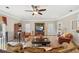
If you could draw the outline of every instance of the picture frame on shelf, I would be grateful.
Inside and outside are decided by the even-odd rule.
[[[74,20],[72,22],[72,30],[78,29],[77,28],[77,22],[78,21]]]
[[[76,23],[76,32],[79,33],[79,20],[77,20]]]

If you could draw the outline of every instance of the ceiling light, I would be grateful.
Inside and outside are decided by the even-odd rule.
[[[37,14],[39,13],[35,11],[32,13]]]

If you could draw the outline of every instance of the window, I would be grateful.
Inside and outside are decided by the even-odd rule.
[[[48,26],[47,35],[56,35],[56,28],[54,23],[48,23]]]
[[[25,32],[31,32],[31,25],[29,24],[25,24]]]

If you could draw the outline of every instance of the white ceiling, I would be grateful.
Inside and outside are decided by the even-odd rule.
[[[46,8],[46,11],[43,12],[43,15],[38,15],[32,16],[32,12],[26,12],[23,10],[32,10],[32,7],[29,5],[9,5],[7,6],[11,8],[10,9],[4,8],[8,5],[0,5],[0,11],[2,11],[6,13],[6,14],[10,14],[11,16],[15,16],[21,18],[23,20],[35,20],[39,19],[37,20],[45,19],[49,19],[54,20],[60,17],[70,13],[69,10],[75,11],[79,9],[79,5],[40,5],[39,8],[41,9],[42,8]]]

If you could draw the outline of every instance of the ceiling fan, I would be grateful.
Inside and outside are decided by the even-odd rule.
[[[24,10],[27,12],[33,12],[32,15],[39,14],[39,15],[43,15],[42,12],[42,11],[46,11],[46,9],[39,9],[39,6],[33,5],[31,5],[31,6],[33,10]]]

